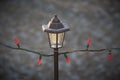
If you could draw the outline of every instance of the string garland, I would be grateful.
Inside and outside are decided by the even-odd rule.
[[[70,59],[67,55],[68,54],[76,52],[99,52],[108,51],[108,58],[111,62],[112,58],[112,50],[115,50],[120,51],[120,48],[111,48],[97,49],[89,49],[89,48],[91,44],[91,40],[89,39],[88,38],[87,43],[86,49],[73,50],[71,51],[59,52],[59,55],[64,55],[65,59],[66,57],[66,62],[69,63],[70,63],[71,60]],[[23,48],[20,46],[20,42],[18,38],[15,38],[14,40],[14,44],[15,43],[17,47],[14,47],[1,42],[0,41],[0,45],[1,45],[8,48],[18,50],[29,52],[39,55],[39,58],[37,62],[39,64],[41,64],[42,60],[41,60],[43,56],[46,57],[54,56],[54,54],[43,54],[40,52],[34,51],[29,49]]]

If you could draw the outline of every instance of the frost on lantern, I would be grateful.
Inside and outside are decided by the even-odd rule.
[[[52,33],[53,34],[49,33],[48,35],[49,35],[50,42],[52,44],[51,47],[53,47],[53,48],[56,47],[56,45],[58,43],[58,48],[63,46],[61,45],[63,41],[63,38],[64,38],[64,33],[59,33],[59,34]],[[59,37],[56,39],[56,37]],[[57,40],[58,39],[58,40]],[[58,42],[57,42],[58,41]]]
[[[46,25],[42,25],[43,31],[48,33],[48,36],[51,49],[52,48],[61,48],[63,45],[64,38],[66,30],[67,31],[69,31],[69,28],[65,25],[63,25],[63,24],[58,18],[56,14],[51,20],[52,21],[48,21],[50,22]]]

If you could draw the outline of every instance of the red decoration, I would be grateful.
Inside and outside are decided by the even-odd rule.
[[[112,58],[112,54],[109,54],[108,57],[108,58],[111,62]]]
[[[66,62],[69,63],[71,62],[69,61],[71,61],[69,57],[66,57]]]
[[[91,43],[91,39],[88,39],[87,41],[87,45],[90,45]]]
[[[39,64],[37,65],[40,65],[42,61],[41,59],[38,59],[37,63]]]
[[[17,38],[16,37],[14,41],[17,46],[19,43],[19,39]]]

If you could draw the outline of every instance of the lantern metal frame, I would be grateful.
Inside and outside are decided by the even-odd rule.
[[[63,46],[63,44],[65,36],[65,32],[70,30],[67,25],[66,25],[59,20],[56,14],[49,22],[47,25],[42,25],[42,28],[44,32],[47,32],[49,41],[50,48],[62,48]],[[54,34],[56,35],[55,43],[56,42],[55,46],[57,47],[52,47],[52,41],[51,40],[53,39],[50,39],[50,33],[51,35]],[[62,40],[62,41],[60,45],[62,46],[58,46],[59,35],[60,33],[64,33],[63,34],[62,38],[61,36]],[[52,37],[53,37],[53,36],[52,35]]]

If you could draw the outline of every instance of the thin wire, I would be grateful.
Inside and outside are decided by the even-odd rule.
[[[76,52],[101,52],[105,51],[118,50],[120,51],[120,48],[107,48],[103,49],[90,49],[92,50],[86,49],[76,50],[63,52],[60,52],[59,55],[66,54],[68,54]],[[54,56],[54,54],[42,54],[39,52],[27,49],[23,48],[19,47],[21,48],[16,47],[18,48],[14,47],[13,47],[9,45],[5,44],[1,42],[0,41],[0,45],[1,45],[8,48],[13,49],[20,50],[33,53],[39,55],[47,57],[52,56]]]
[[[23,48],[19,47],[21,48],[15,47],[13,47],[6,44],[0,42],[0,46],[1,45],[8,48],[13,49],[20,50],[33,53],[36,54],[43,56],[47,56],[45,57],[49,56],[53,56],[53,54],[48,55],[44,54],[42,54],[39,52],[27,49]]]

